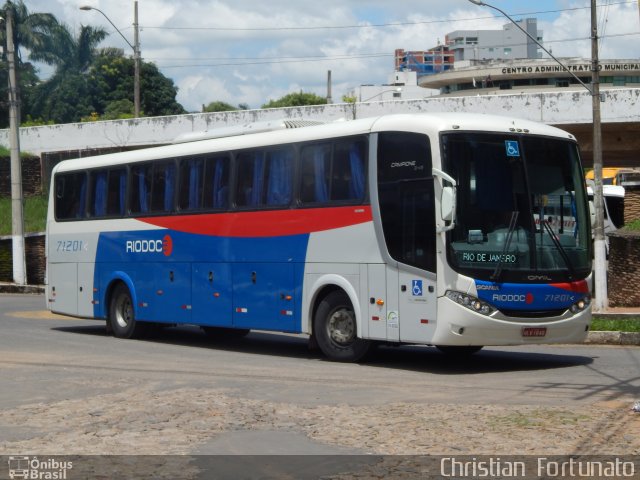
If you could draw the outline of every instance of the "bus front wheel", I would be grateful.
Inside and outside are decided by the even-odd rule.
[[[130,293],[127,287],[123,283],[116,286],[111,299],[109,313],[109,321],[110,327],[114,335],[119,338],[134,338],[140,334],[142,329],[140,323],[135,320],[134,308]]]
[[[362,359],[367,353],[371,346],[371,342],[357,337],[357,328],[355,312],[348,296],[343,290],[330,292],[320,303],[317,309],[314,320],[314,336],[321,351],[332,361],[355,362]]]

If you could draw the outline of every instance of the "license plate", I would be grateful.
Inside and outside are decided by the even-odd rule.
[[[545,327],[524,327],[522,330],[522,336],[525,337],[542,337],[546,336],[547,328]]]

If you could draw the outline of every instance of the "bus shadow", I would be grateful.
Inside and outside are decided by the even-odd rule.
[[[447,375],[454,374],[473,374],[546,370],[588,365],[593,363],[593,357],[563,353],[559,348],[557,352],[533,352],[529,349],[486,347],[476,354],[465,357],[456,357],[444,354],[434,347],[424,346],[392,346],[378,345],[360,364],[364,366]],[[209,337],[200,328],[193,326],[181,326],[156,329],[147,332],[142,338],[130,341],[182,346],[256,355],[263,355],[312,360],[325,360],[320,350],[310,350],[307,336],[257,331],[251,331],[245,338],[223,335],[218,338]],[[103,323],[92,325],[56,327],[52,329],[61,332],[97,336],[110,337]]]
[[[444,354],[434,347],[420,346],[386,347],[380,346],[367,360],[367,364],[374,367],[395,368],[403,370],[445,375],[458,374],[476,374],[525,371],[536,371],[565,368],[588,365],[593,362],[593,357],[564,353],[536,352],[513,349],[505,350],[500,347],[486,347],[479,352],[472,355],[459,357]]]

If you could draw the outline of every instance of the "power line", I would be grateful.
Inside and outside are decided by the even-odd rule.
[[[261,32],[276,31],[300,31],[323,30],[353,29],[372,28],[380,28],[419,25],[424,25],[465,21],[485,20],[495,18],[502,18],[498,15],[476,17],[464,19],[441,19],[417,22],[397,22],[360,25],[309,26],[275,27],[254,27],[250,28],[234,27],[200,27],[142,26],[142,28],[151,29],[167,30],[214,31],[256,31]],[[514,13],[510,15],[517,17],[531,15],[539,15],[591,9],[591,6],[551,10]],[[615,5],[635,4],[636,0],[627,0],[614,3],[608,3],[608,6]]]
[[[273,64],[296,63],[348,60],[353,60],[373,58],[392,57],[396,55],[389,53],[364,53],[362,54],[347,54],[331,56],[280,57],[248,57],[233,59],[227,57],[191,58],[171,58],[155,59],[155,61],[170,60],[196,60],[200,61],[209,60],[223,60],[223,63],[203,64],[161,65],[158,68],[189,68],[212,67],[244,66]],[[545,44],[558,43],[563,43],[589,40],[591,38],[587,36],[544,41]],[[640,35],[640,31],[606,35],[606,38]],[[493,46],[483,46],[482,49],[491,48],[496,48],[503,45],[497,45]],[[512,44],[511,46],[518,46],[526,44]]]

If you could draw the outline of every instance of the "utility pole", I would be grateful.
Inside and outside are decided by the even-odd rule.
[[[11,186],[12,212],[12,243],[13,279],[16,284],[23,285],[27,284],[26,275],[23,210],[22,175],[21,166],[19,140],[18,96],[17,91],[15,56],[15,49],[13,39],[13,12],[11,8],[6,8],[6,16],[7,55],[9,72],[9,102],[10,142]]]
[[[606,249],[604,231],[604,220],[603,216],[604,208],[602,173],[603,164],[602,153],[602,140],[599,83],[599,60],[598,45],[596,0],[591,0],[591,36],[592,58],[592,83],[591,87],[592,99],[593,133],[593,156],[594,178],[594,206],[596,214],[594,229],[594,279],[595,299],[593,307],[595,311],[603,311],[607,309],[608,305],[606,256]]]
[[[84,11],[95,10],[102,14],[124,40],[133,50],[134,66],[134,114],[135,118],[139,118],[141,109],[140,104],[140,65],[141,61],[139,37],[138,8],[138,1],[134,0],[134,21],[133,25],[134,29],[134,41],[133,46],[129,41],[104,12],[96,7],[86,6],[80,6],[79,9]]]
[[[332,74],[331,70],[328,70],[327,77],[327,104],[331,104],[333,103],[332,98]]]
[[[134,1],[134,44],[133,48],[134,52],[134,112],[135,118],[139,118],[140,116],[140,61],[141,63],[140,54],[139,33],[138,12],[138,1]]]

